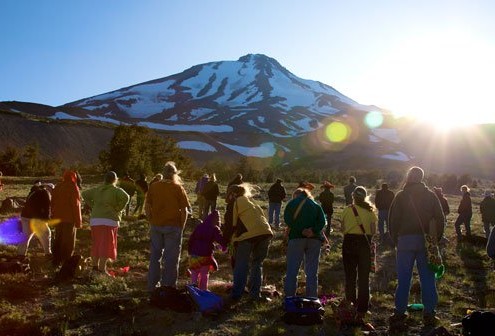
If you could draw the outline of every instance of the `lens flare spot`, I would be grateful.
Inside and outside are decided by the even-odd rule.
[[[381,112],[376,111],[372,111],[366,114],[364,121],[365,123],[369,128],[376,128],[382,125],[384,120],[384,118]]]
[[[344,123],[340,122],[332,122],[327,126],[325,130],[326,136],[331,142],[335,142],[337,143],[342,142],[349,138],[350,134],[350,130],[348,126]]]

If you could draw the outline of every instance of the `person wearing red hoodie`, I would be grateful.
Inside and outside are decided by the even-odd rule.
[[[62,220],[59,224],[55,226],[55,238],[53,242],[53,262],[54,266],[59,266],[72,256],[75,248],[76,234],[77,228],[81,228],[82,221],[81,208],[81,199],[79,187],[77,185],[77,174],[73,171],[65,171],[61,182],[56,185],[52,193],[52,218]]]

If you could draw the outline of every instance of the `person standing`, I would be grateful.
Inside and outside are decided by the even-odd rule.
[[[282,183],[282,179],[277,179],[275,183],[269,188],[268,193],[269,204],[268,209],[268,221],[271,227],[279,230],[280,224],[280,214],[282,203],[286,196],[286,190]]]
[[[34,234],[41,244],[46,257],[52,257],[51,244],[51,231],[47,223],[40,223],[34,232],[30,221],[33,219],[49,220],[51,216],[51,195],[49,190],[52,185],[43,185],[40,181],[36,181],[27,197],[25,205],[21,212],[21,216],[22,232],[26,235],[27,239],[18,245],[17,252],[19,256],[24,257],[27,255],[29,244]]]
[[[79,188],[77,186],[77,174],[73,171],[65,171],[61,182],[57,183],[52,193],[52,219],[60,219],[61,222],[55,226],[55,237],[53,243],[53,264],[56,268],[61,265],[73,255],[75,247],[77,229],[82,227],[81,202],[81,197]]]
[[[125,211],[125,216],[129,216],[130,209],[130,205],[133,197],[136,191],[135,181],[130,177],[129,173],[126,173],[123,178],[119,180],[119,187],[123,189],[129,196],[129,200],[126,206]]]
[[[325,214],[326,218],[326,236],[328,237],[333,230],[331,226],[331,221],[334,210],[333,207],[334,199],[334,195],[331,191],[332,188],[334,188],[334,185],[327,181],[325,181],[321,187],[323,190],[319,195],[317,199],[321,204],[321,206]]]
[[[490,191],[485,191],[484,198],[480,204],[480,211],[486,237],[488,239],[490,235],[491,229],[495,224],[495,199]]]
[[[136,191],[136,206],[133,212],[133,216],[134,215],[140,216],[142,212],[144,204],[144,201],[149,188],[146,176],[142,173],[141,172],[139,179],[135,181]]]
[[[204,215],[205,217],[216,210],[217,198],[220,193],[215,173],[212,173],[208,181],[205,186],[202,194],[204,198],[205,203],[204,210]]]
[[[434,231],[439,242],[442,238],[445,226],[445,218],[439,201],[435,194],[423,183],[424,171],[419,167],[413,167],[408,170],[404,187],[395,196],[390,209],[389,218],[389,225],[391,236],[396,247],[396,267],[398,282],[395,294],[395,312],[390,318],[390,326],[402,324],[405,319],[414,264],[416,264],[420,280],[422,302],[424,306],[423,319],[425,325],[434,325],[438,321],[435,310],[438,302],[438,297],[435,280],[435,274],[428,266],[428,262],[425,244],[425,234]]]
[[[445,197],[443,193],[443,189],[440,187],[433,187],[433,190],[435,194],[439,200],[445,217],[450,213],[450,209],[447,198]]]
[[[348,184],[343,188],[346,205],[351,205],[353,201],[352,196],[352,194],[356,187],[357,187],[356,182],[356,178],[353,176],[352,175],[349,179],[349,184]]]
[[[376,232],[376,226],[377,218],[374,212],[374,207],[369,203],[366,188],[359,186],[352,192],[353,203],[344,209],[341,215],[342,224],[342,228],[344,236],[342,247],[342,251],[345,279],[345,295],[347,300],[353,303],[356,307],[356,321],[362,323],[368,309],[370,297],[369,280],[369,275],[371,270],[372,244],[372,239]],[[357,295],[356,292],[356,282],[357,284]]]
[[[238,173],[233,180],[229,182],[227,187],[229,187],[233,185],[240,185],[244,183],[243,179],[243,175],[240,173]]]
[[[378,211],[378,230],[380,237],[380,241],[384,241],[385,233],[385,229],[387,226],[387,233],[388,231],[388,217],[390,206],[395,196],[394,192],[388,189],[388,184],[382,182],[381,189],[377,191],[375,198],[375,206]]]
[[[195,192],[197,196],[198,210],[198,217],[199,219],[203,219],[206,217],[205,214],[206,201],[204,196],[203,193],[205,187],[209,180],[209,175],[205,173],[196,183]]]
[[[306,277],[306,296],[314,297],[318,297],[318,270],[321,246],[324,239],[322,235],[322,231],[326,222],[325,215],[321,206],[315,202],[309,190],[301,188],[297,188],[293,195],[293,199],[287,203],[284,213],[284,221],[288,228],[287,264],[285,281],[284,282],[284,291],[286,297],[295,296],[297,288],[297,275],[304,260],[304,270]]]
[[[208,290],[208,285],[209,273],[218,270],[218,264],[213,255],[215,247],[214,244],[218,243],[224,251],[227,249],[227,242],[222,235],[220,228],[221,224],[220,217],[220,213],[216,210],[215,210],[209,214],[204,221],[197,226],[189,237],[188,245],[189,261],[189,269],[191,273],[191,283],[196,285],[203,290]]]
[[[4,186],[1,180],[1,178],[3,175],[3,174],[0,170],[0,191],[4,190],[3,189],[3,185]]]
[[[273,236],[271,229],[261,207],[254,202],[251,197],[251,187],[245,184],[241,185],[234,185],[231,187],[235,198],[232,211],[233,231],[232,241],[234,245],[234,255],[233,286],[231,296],[232,301],[239,300],[243,294],[249,276],[249,294],[252,299],[257,300],[261,298],[260,294],[260,290],[262,282],[262,265],[268,253],[270,242]]]
[[[461,225],[464,224],[465,228],[465,233],[467,238],[471,237],[471,230],[470,223],[472,216],[472,203],[470,195],[470,190],[467,185],[462,185],[460,189],[462,193],[462,198],[458,208],[458,216],[454,225],[456,232],[458,242],[462,241]]]
[[[117,233],[122,217],[122,213],[129,201],[129,195],[121,188],[117,186],[118,179],[116,172],[108,171],[104,178],[104,184],[91,189],[87,190],[82,193],[82,198],[91,207],[90,222],[92,246],[91,252],[93,271],[97,271],[107,275],[110,275],[107,269],[107,264],[109,260],[115,260],[117,256]]]
[[[150,223],[150,259],[148,277],[148,292],[153,292],[157,285],[171,287],[176,287],[178,278],[178,272],[182,241],[183,230],[187,219],[190,203],[180,177],[180,172],[176,167],[174,162],[169,161],[165,164],[163,174],[163,180],[151,184],[145,202],[145,209],[146,215]]]

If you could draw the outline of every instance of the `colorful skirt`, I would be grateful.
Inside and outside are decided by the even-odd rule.
[[[209,271],[212,272],[218,270],[218,264],[214,257],[212,256],[200,256],[190,255],[189,258],[188,266],[189,270],[195,270],[199,269],[204,266],[209,266]]]

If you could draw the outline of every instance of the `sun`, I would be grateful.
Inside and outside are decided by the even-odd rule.
[[[440,130],[446,130],[481,123],[495,123],[495,109],[491,100],[495,73],[495,46],[473,36],[462,30],[451,30],[441,32],[418,35],[403,41],[378,62],[367,75],[367,80],[371,80],[373,84],[368,86],[368,90],[372,90],[372,94],[377,96],[382,105],[398,116],[412,116],[420,120],[431,124]]]

